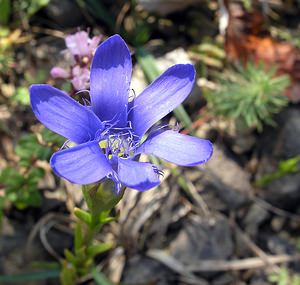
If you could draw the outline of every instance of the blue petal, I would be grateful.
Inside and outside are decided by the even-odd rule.
[[[103,125],[96,115],[92,111],[78,103],[63,92],[51,86],[43,84],[36,84],[31,86],[30,91],[30,98],[33,111],[38,120],[51,130],[59,134],[76,143],[82,143],[94,139],[97,131],[103,129]]]
[[[120,180],[125,186],[142,191],[150,189],[156,186],[160,183],[159,176],[155,170],[155,166],[149,163],[143,162],[139,162],[128,159],[121,159],[121,157],[118,161],[118,176]]]
[[[59,151],[53,154],[50,161],[51,166],[54,171],[57,175],[62,177],[73,183],[80,184],[80,185],[94,183],[99,181],[113,171],[109,162],[103,153],[97,142],[89,142],[82,144],[63,150]]]
[[[134,106],[129,115],[129,120],[131,121],[135,134],[141,137],[151,126],[173,110],[184,101],[189,94],[194,84],[195,76],[195,71],[193,66],[189,64],[179,64],[171,67],[158,78],[141,93],[134,101]]]
[[[213,148],[211,142],[207,140],[181,134],[172,130],[168,130],[160,133],[156,135],[149,137],[139,148],[137,153],[142,153],[151,154],[166,160],[172,163],[183,166],[192,166],[204,163],[210,159],[213,152]]]
[[[101,44],[97,49],[94,56],[91,68],[90,83],[90,89],[91,103],[93,110],[99,117],[103,121],[108,121],[112,120],[118,126],[125,126],[127,123],[127,112],[128,98],[132,69],[132,65],[130,52],[127,46],[123,40],[119,35],[114,35]]]

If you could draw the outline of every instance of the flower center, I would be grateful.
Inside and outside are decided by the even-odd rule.
[[[134,155],[135,151],[139,144],[140,143],[136,142],[135,136],[131,127],[117,128],[107,126],[101,134],[101,136],[99,144],[104,153],[106,154],[107,158],[111,159],[113,157],[119,157],[126,158]]]

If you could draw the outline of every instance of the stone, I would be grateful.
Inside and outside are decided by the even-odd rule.
[[[293,255],[297,250],[293,244],[286,238],[276,235],[272,235],[274,234],[266,236],[266,239],[267,247],[271,254],[278,255],[284,254]]]
[[[243,221],[244,227],[245,227],[245,231],[251,236],[256,236],[257,233],[260,225],[269,217],[269,212],[258,204],[252,204],[246,216]]]
[[[161,15],[166,15],[175,12],[181,11],[193,4],[200,3],[200,0],[184,0],[186,1],[178,0],[169,1],[165,0],[138,0],[138,3],[146,10],[151,12],[155,12]]]
[[[293,107],[288,107],[276,117],[277,125],[277,129],[269,128],[262,134],[258,141],[258,152],[260,156],[259,166],[256,175],[256,179],[276,171],[280,162],[280,161],[292,158],[300,155],[300,112],[299,108]],[[259,195],[266,200],[275,206],[289,211],[293,211],[297,210],[300,200],[300,172],[293,174],[288,174],[278,179],[276,179],[264,187],[260,188]]]
[[[263,198],[275,206],[290,211],[292,211],[298,208],[300,201],[300,173],[291,175],[287,175],[272,182],[266,186],[263,190]]]
[[[237,209],[241,207],[250,202],[250,198],[253,194],[254,191],[250,183],[250,177],[249,173],[245,172],[243,168],[237,164],[234,160],[227,156],[223,148],[216,144],[214,146],[214,152],[212,158],[205,164],[205,168],[200,166],[203,171],[207,176],[208,184],[212,184],[217,192],[220,199],[224,201],[230,209]]]
[[[213,282],[212,280],[211,285],[225,285],[236,284],[235,281],[236,278],[231,274],[229,273],[226,273],[222,274],[213,279]]]
[[[57,0],[51,0],[43,10],[46,15],[55,23],[59,26],[62,27],[76,27],[82,25],[84,22],[83,14],[81,13],[80,8],[76,3],[76,1],[68,0],[63,1]],[[69,16],[72,15],[71,17]]]
[[[138,255],[135,255],[128,260],[127,264],[123,273],[122,284],[151,284],[164,285],[173,284],[171,280],[174,278],[174,273],[157,261],[150,258]]]
[[[213,223],[206,219],[194,219],[190,218],[186,220],[183,227],[179,232],[177,236],[170,244],[168,251],[170,255],[184,265],[192,265],[202,260],[226,260],[232,256],[234,246],[230,226],[227,220],[218,216]]]
[[[296,156],[300,154],[300,139],[299,141],[300,133],[300,111],[298,107],[289,107],[284,110],[279,116],[278,123],[278,130],[279,132],[278,137],[275,142],[276,142],[275,147],[275,154],[281,158],[284,159],[290,158]]]

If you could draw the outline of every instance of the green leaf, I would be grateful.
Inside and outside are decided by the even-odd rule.
[[[51,0],[34,0],[32,1],[28,1],[27,8],[27,13],[28,17],[30,17],[34,15],[36,13],[42,8],[47,5],[50,1]]]
[[[291,158],[280,162],[278,167],[278,171],[279,171],[281,175],[290,174],[291,174],[295,173],[299,171],[299,169],[298,165],[300,161],[300,156],[296,156],[296,157]]]
[[[11,284],[19,283],[23,283],[32,281],[43,280],[53,278],[58,278],[59,276],[60,271],[58,270],[47,270],[45,271],[40,271],[24,273],[17,274],[11,275],[4,275],[0,276],[0,282],[13,283]]]
[[[74,242],[75,246],[75,252],[77,252],[80,248],[82,246],[83,240],[83,235],[81,226],[78,222],[76,225],[75,232]]]
[[[41,145],[38,140],[35,134],[26,134],[20,138],[18,142],[15,150],[16,154],[20,157],[20,164],[23,166],[28,167],[32,165],[32,161],[37,160],[35,159],[44,160],[48,160],[50,157],[52,153],[52,149],[48,147]]]
[[[6,25],[8,22],[11,12],[11,5],[10,0],[0,0],[0,24],[2,24]]]
[[[76,263],[76,258],[74,254],[68,249],[65,249],[64,252],[64,256],[65,256],[67,261],[75,265]]]
[[[46,128],[43,128],[42,132],[41,133],[43,140],[47,143],[55,144],[59,146],[63,144],[65,140],[63,137],[57,134]]]
[[[76,208],[74,208],[74,213],[77,218],[83,222],[88,225],[92,224],[91,223],[92,217],[91,219],[91,214],[79,208],[74,207]]]
[[[12,191],[17,190],[22,186],[24,182],[24,178],[23,177],[18,171],[18,170],[12,167],[7,167],[2,170],[0,174],[0,183],[4,185],[6,189],[11,189]]]
[[[40,270],[46,270],[44,269],[50,270],[48,269],[55,270],[53,269],[57,270],[61,269],[61,266],[59,262],[52,261],[36,260],[30,263],[30,267],[33,269]]]
[[[44,170],[39,168],[33,168],[25,175],[19,173],[17,169],[9,167],[3,170],[0,174],[0,183],[4,185],[5,189],[5,196],[4,198],[8,201],[12,202],[17,208],[21,210],[26,208],[29,206],[36,206],[34,207],[40,206],[41,202],[41,196],[37,189],[37,185],[39,180],[44,174]]]
[[[59,276],[60,276],[61,285],[71,285],[75,284],[75,280],[76,282],[78,275],[77,277],[76,269],[73,265],[68,263],[69,262],[64,261],[62,265],[62,269]]]
[[[112,243],[100,243],[98,244],[89,246],[87,250],[87,252],[90,258],[94,258],[97,255],[103,253],[112,249],[113,245]]]
[[[295,157],[291,158],[280,162],[276,171],[272,173],[264,175],[259,179],[255,181],[254,185],[258,187],[263,187],[269,184],[275,180],[285,176],[286,175],[297,173],[299,170],[300,155]]]
[[[116,221],[118,219],[115,217],[105,217],[101,216],[100,218],[101,224],[105,224]]]
[[[144,73],[146,80],[150,83],[156,79],[161,73],[155,62],[155,58],[148,52],[143,48],[138,48],[136,52],[136,55],[138,62],[142,69]]]
[[[99,285],[115,285],[107,279],[104,274],[100,272],[95,268],[92,271],[92,275],[96,284]]]
[[[29,92],[27,87],[18,87],[16,90],[15,94],[12,96],[12,100],[16,101],[17,102],[22,104],[23,105],[29,105],[30,101]]]
[[[255,128],[261,132],[264,124],[274,125],[273,115],[279,112],[282,108],[288,104],[288,100],[284,93],[289,84],[289,79],[286,75],[276,76],[275,69],[270,68],[266,69],[262,64],[258,65],[250,63],[245,67],[238,67],[234,70],[220,74],[219,91],[211,91],[206,94],[204,93],[210,112],[223,119],[227,119],[235,122],[236,127],[247,129]]]

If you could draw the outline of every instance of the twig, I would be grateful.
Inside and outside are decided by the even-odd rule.
[[[191,181],[186,179],[186,183],[189,191],[189,193],[192,199],[195,203],[198,208],[200,208],[206,218],[211,217],[212,217],[212,215],[207,205],[201,196],[198,192],[195,186]]]
[[[116,24],[115,26],[116,32],[120,32],[120,28],[126,14],[129,10],[131,5],[130,6],[130,2],[126,2],[122,7],[119,14],[118,15],[116,20]]]
[[[202,260],[201,263],[186,266],[187,270],[191,272],[205,272],[228,271],[236,271],[254,269],[259,269],[267,267],[265,263],[260,257],[252,257],[254,258],[249,258],[237,260],[232,260],[228,261],[224,260]],[[274,256],[267,255],[269,265],[273,265],[291,262],[298,261],[300,260],[300,254],[294,255],[272,255]]]
[[[235,229],[248,247],[252,250],[252,252],[260,258],[264,263],[266,267],[271,267],[272,270],[276,272],[280,269],[270,262],[268,254],[267,254],[251,240],[249,236],[233,221],[232,224]]]
[[[55,219],[63,221],[68,223],[72,220],[69,217],[61,214],[56,213],[52,213],[50,212],[42,217],[34,226],[29,235],[27,241],[25,248],[25,255],[28,256],[29,256],[30,250],[31,247],[35,237],[36,237],[40,230],[42,228],[50,221]]]
[[[50,229],[56,224],[56,221],[52,221],[47,224],[48,225],[43,226],[40,230],[40,239],[44,247],[50,255],[56,259],[57,261],[61,260],[61,258],[52,247],[48,242],[47,238],[47,234]]]
[[[32,26],[31,29],[32,32],[35,33],[40,33],[51,36],[59,38],[65,38],[65,33],[58,30],[51,29],[47,28],[44,28],[36,26]]]
[[[272,205],[266,201],[256,196],[252,198],[254,202],[255,202],[261,206],[263,208],[279,216],[285,217],[295,221],[300,222],[300,215],[295,214],[291,213],[279,208]]]
[[[172,256],[166,253],[165,251],[161,250],[152,249],[147,252],[147,256],[158,261],[173,271],[181,275],[186,278],[186,281],[190,280],[192,284],[204,285],[208,285],[208,283],[203,279],[201,279],[197,277],[189,270],[188,271],[186,266],[182,264]]]

